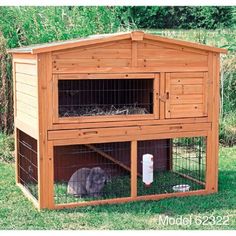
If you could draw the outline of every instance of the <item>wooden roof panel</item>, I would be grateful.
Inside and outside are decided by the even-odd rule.
[[[96,44],[109,42],[127,39],[138,41],[142,41],[143,39],[147,39],[161,42],[169,44],[173,44],[205,51],[210,51],[220,53],[227,53],[227,50],[225,49],[205,45],[197,43],[190,42],[163,37],[151,34],[145,33],[141,31],[135,31],[131,32],[127,32],[111,34],[96,35],[92,35],[88,37],[84,38],[78,38],[70,40],[53,42],[51,43],[32,45],[26,47],[22,47],[8,50],[9,53],[27,53],[36,54],[46,52],[55,51],[72,48]]]

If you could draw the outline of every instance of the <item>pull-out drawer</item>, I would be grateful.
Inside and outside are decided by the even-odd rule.
[[[75,139],[84,140],[92,138],[101,138],[112,137],[117,138],[124,136],[134,136],[147,135],[165,133],[190,132],[208,130],[211,128],[211,123],[203,123],[199,124],[186,124],[164,125],[159,125],[141,126],[137,126],[117,128],[106,128],[88,129],[66,130],[48,131],[48,140],[56,140]]]

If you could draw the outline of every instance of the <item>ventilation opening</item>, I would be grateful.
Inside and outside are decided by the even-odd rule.
[[[38,199],[38,173],[37,154],[37,140],[36,140],[23,132],[19,130],[18,131],[18,165],[19,181],[31,194],[35,199]]]
[[[141,115],[153,113],[153,79],[97,79],[95,80],[59,80],[58,83],[59,117],[103,116],[122,115],[130,115],[139,114]]]

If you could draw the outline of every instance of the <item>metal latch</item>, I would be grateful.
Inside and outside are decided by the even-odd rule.
[[[162,102],[166,102],[169,98],[169,92],[167,92],[163,95],[160,95],[159,98]]]

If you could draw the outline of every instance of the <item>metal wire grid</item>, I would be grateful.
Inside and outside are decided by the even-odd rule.
[[[114,143],[86,145],[77,145],[58,147],[54,147],[54,198],[56,204],[62,203],[77,202],[124,197],[130,196],[130,142],[122,142],[120,143]],[[94,170],[99,167],[99,172]],[[71,178],[74,173],[75,179]]]
[[[35,199],[38,199],[38,175],[37,154],[37,140],[24,133],[21,131],[19,131],[18,140],[18,159],[19,157],[18,166],[19,175],[18,177],[20,182],[31,194]]]
[[[70,146],[54,147],[54,196],[56,204],[60,203],[79,202],[103,199],[126,197],[130,196],[130,142],[123,142],[119,143],[96,144],[90,145],[74,145]],[[190,185],[190,191],[195,190],[204,189],[206,165],[206,148],[205,137],[195,137],[191,138],[182,138],[161,140],[143,141],[138,141],[138,184],[138,196],[147,195],[169,193],[174,192],[173,187],[177,185]],[[82,174],[77,174],[76,178],[71,183],[74,189],[81,187],[81,181],[84,181],[85,190],[77,192],[72,194],[68,192],[68,188],[71,176],[77,171],[88,167],[90,172],[94,167],[98,167],[102,169],[107,177],[102,188],[98,192],[88,193],[86,189],[86,183],[84,179],[87,179],[88,175],[86,171]],[[153,182],[150,186],[146,186],[143,182],[142,177],[142,154],[153,154],[154,160],[154,177]]]
[[[174,139],[173,142],[173,170],[183,175],[186,175],[196,180],[200,183],[205,183],[206,171],[206,138],[204,137],[194,137],[192,138],[184,138]]]
[[[153,150],[150,152],[145,144],[146,141],[139,142],[138,151],[138,155],[143,155],[141,154],[148,153],[152,154],[156,151],[157,155],[154,155],[153,162],[154,160],[154,172],[153,183],[149,186],[147,186],[143,183],[141,178],[138,179],[138,195],[148,195],[157,194],[170,193],[174,192],[173,186],[182,186],[187,185],[190,187],[189,191],[204,189],[205,187],[206,157],[206,142],[205,137],[192,137],[190,138],[178,138],[170,140],[165,144],[160,143],[156,139],[156,144]],[[167,161],[166,163],[167,167],[165,170],[158,170],[158,167],[155,167],[155,163],[160,163],[160,160],[165,153]]]
[[[96,116],[113,115],[149,114],[153,114],[153,79],[97,79],[95,80],[58,80],[59,117],[64,117]]]

